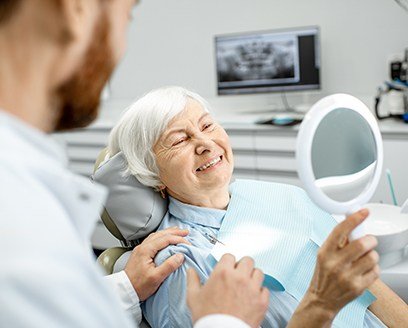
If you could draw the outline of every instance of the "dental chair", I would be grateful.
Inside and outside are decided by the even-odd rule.
[[[109,275],[122,269],[118,267],[118,260],[123,259],[123,255],[140,243],[147,236],[158,228],[167,210],[168,201],[161,198],[159,193],[155,192],[152,188],[144,186],[133,176],[127,176],[125,171],[126,167],[126,163],[121,153],[119,153],[108,159],[107,149],[103,149],[97,159],[94,168],[93,180],[108,187],[109,193],[101,218],[108,231],[120,241],[122,247],[114,247],[106,250],[98,257],[98,261]]]
[[[97,259],[98,263],[103,267],[107,274],[114,273],[124,269],[133,248],[143,241],[143,239],[156,230],[160,224],[167,211],[168,204],[168,200],[161,198],[159,193],[155,192],[152,188],[142,185],[134,176],[126,174],[126,161],[120,152],[110,158],[106,148],[102,150],[97,159],[94,168],[94,172],[91,179],[107,187],[109,191],[108,197],[101,218],[108,231],[120,241],[122,247],[115,247],[105,250]],[[144,319],[140,327],[150,327]]]

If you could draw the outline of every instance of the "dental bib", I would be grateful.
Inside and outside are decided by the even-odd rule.
[[[231,199],[217,238],[220,242],[216,243],[210,255],[210,261],[217,262],[224,253],[232,253],[238,260],[244,256],[250,256],[255,260],[256,266],[264,271],[265,275],[264,285],[274,292],[286,291],[300,302],[307,291],[314,272],[318,250],[337,223],[330,215],[319,208],[311,201],[303,190],[294,186],[282,184],[247,180],[236,180],[230,187]],[[368,290],[365,293],[342,309],[336,317],[333,323],[333,327],[362,327],[367,307],[376,299]]]

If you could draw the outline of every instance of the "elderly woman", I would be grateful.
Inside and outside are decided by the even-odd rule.
[[[191,245],[170,246],[156,257],[156,261],[159,265],[168,257],[179,252],[184,254],[185,258],[184,264],[166,279],[157,292],[144,303],[143,312],[151,326],[155,328],[172,327],[192,327],[192,322],[186,303],[186,284],[188,268],[194,268],[202,281],[206,281],[212,270],[212,266],[207,260],[209,254],[227,211],[230,201],[229,189],[234,165],[232,151],[228,136],[223,128],[215,122],[209,112],[207,103],[199,95],[179,87],[167,87],[150,92],[132,105],[112,131],[109,144],[110,155],[122,152],[128,163],[128,174],[134,175],[142,183],[153,188],[169,199],[168,212],[158,230],[173,226],[190,230],[188,238]],[[364,327],[384,327],[378,317],[388,325],[407,325],[408,316],[397,315],[398,310],[407,312],[405,303],[378,281],[370,289],[378,298],[365,313]],[[287,291],[271,291],[268,313],[261,327],[286,327],[300,302]],[[363,276],[366,284],[357,294],[376,279],[378,274],[376,265],[375,253],[371,252],[369,257],[361,255],[361,265],[365,267],[366,275],[353,273],[355,281],[354,286],[362,284]],[[327,283],[332,286],[320,292],[321,297],[342,286],[344,279],[340,275]],[[344,295],[339,295],[338,300],[339,304],[324,304],[327,308],[342,307],[358,295],[356,295],[343,302]],[[373,244],[373,237],[367,237],[360,243]],[[392,306],[384,301],[384,296],[392,300]],[[325,299],[321,298],[321,303],[325,303]],[[322,280],[320,276],[313,279]]]

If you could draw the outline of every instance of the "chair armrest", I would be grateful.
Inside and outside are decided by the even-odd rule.
[[[111,274],[113,273],[113,269],[116,262],[123,254],[131,250],[131,248],[123,247],[114,247],[106,250],[102,253],[101,253],[97,259],[97,261],[103,268],[106,273],[107,274]]]

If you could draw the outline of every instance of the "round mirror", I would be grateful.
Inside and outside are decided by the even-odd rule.
[[[369,201],[376,189],[381,174],[383,154],[381,135],[376,120],[368,108],[359,100],[349,95],[343,94],[337,94],[322,99],[312,107],[301,124],[297,139],[297,149],[296,153],[299,177],[312,200],[320,207],[332,214],[349,214],[356,211]],[[363,227],[359,227],[359,231],[355,231],[353,238],[356,238],[364,234]]]

